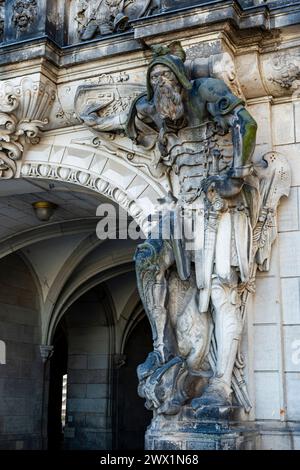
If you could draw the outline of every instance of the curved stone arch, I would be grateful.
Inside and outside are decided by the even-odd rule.
[[[142,167],[148,168],[150,162],[137,165],[130,162],[132,148],[111,150],[107,147],[95,147],[93,143],[94,139],[90,132],[79,128],[74,141],[75,128],[68,130],[58,136],[49,132],[41,140],[39,144],[30,147],[25,154],[19,168],[19,177],[39,179],[71,183],[102,195],[116,203],[121,207],[132,217],[146,234],[147,228],[147,219],[158,199],[167,195],[168,185],[165,178],[157,178],[147,173],[147,169],[142,169]],[[56,139],[60,140],[56,145]],[[59,144],[63,140],[63,145]]]
[[[118,187],[102,179],[95,174],[90,173],[86,171],[76,170],[70,166],[63,165],[56,165],[34,164],[25,163],[21,169],[22,177],[54,181],[69,182],[73,184],[81,186],[94,191],[106,197],[119,205],[143,228],[145,219],[147,217],[142,207],[135,201],[129,198],[125,191],[120,190]]]
[[[77,281],[68,292],[64,292],[63,298],[59,299],[52,312],[44,329],[43,336],[44,344],[51,344],[54,332],[57,325],[70,306],[83,295],[92,288],[121,274],[123,274],[133,271],[133,266],[132,259],[124,259],[123,263],[119,263],[116,267],[112,262],[112,266],[107,266],[102,269],[98,265],[98,272],[93,274],[84,284],[78,280]]]
[[[93,134],[80,126],[58,131],[49,131],[44,133],[39,143],[27,149],[19,163],[18,178],[41,180],[56,182],[69,183],[99,194],[111,200],[127,212],[141,228],[142,232],[147,233],[148,218],[159,198],[166,196],[168,189],[168,185],[163,177],[156,177],[147,173],[150,162],[141,164],[130,163],[129,152],[132,156],[132,148],[114,149],[111,152],[108,146],[101,147],[98,141],[96,148],[93,144]],[[83,280],[83,273],[78,282],[74,283],[61,293],[56,302],[51,304],[48,298],[44,308],[45,317],[42,334],[44,345],[49,343],[53,329],[53,322],[57,325],[56,318],[60,317],[60,311],[65,312],[64,304],[73,293],[75,289],[79,290]],[[90,279],[98,274],[115,266],[116,260],[111,260],[105,267],[97,264],[89,269],[89,273],[84,274]],[[120,265],[132,261],[132,252],[117,260]]]

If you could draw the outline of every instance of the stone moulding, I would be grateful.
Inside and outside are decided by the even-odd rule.
[[[145,227],[145,213],[138,203],[132,199],[123,191],[114,185],[95,174],[85,171],[65,166],[56,165],[49,163],[40,164],[36,163],[25,162],[21,169],[21,176],[28,178],[37,178],[54,180],[58,180],[64,182],[68,182],[72,184],[78,185],[97,192],[105,196],[109,199],[115,202],[128,212],[128,213],[142,228]]]

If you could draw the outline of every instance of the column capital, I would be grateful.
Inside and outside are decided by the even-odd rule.
[[[54,350],[54,346],[50,345],[40,345],[40,351],[43,362],[44,363],[45,363],[52,357]]]

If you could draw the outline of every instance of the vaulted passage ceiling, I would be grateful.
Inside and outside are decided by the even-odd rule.
[[[100,204],[108,201],[99,194],[80,188],[75,185],[58,182],[38,181],[38,182],[23,180],[8,180],[6,181],[1,181],[0,192],[0,242],[9,237],[37,227],[44,227],[46,223],[41,223],[34,214],[32,203],[39,201],[50,201],[58,206],[49,222],[50,226],[56,223],[80,219],[87,219],[95,217],[97,208]]]
[[[140,301],[137,294],[133,263],[133,255],[136,243],[129,240],[98,240],[96,233],[97,222],[101,219],[96,214],[98,206],[104,203],[115,204],[97,193],[68,183],[17,179],[1,182],[0,193],[0,259],[15,253],[21,256],[32,272],[37,284],[40,298],[42,334],[44,343],[51,338],[57,323],[73,302],[90,289],[104,282],[113,302],[116,323],[121,316],[131,315],[133,307]],[[50,201],[58,206],[48,223],[39,221],[34,212],[32,204],[38,201]]]

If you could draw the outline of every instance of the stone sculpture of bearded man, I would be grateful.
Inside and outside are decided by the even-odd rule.
[[[189,80],[186,68],[184,51],[177,44],[174,48],[158,47],[147,72],[147,92],[135,99],[129,112],[114,116],[102,117],[90,108],[80,115],[86,124],[101,132],[123,130],[139,146],[159,150],[161,163],[168,167],[173,183],[173,191],[162,203],[158,226],[138,248],[135,258],[139,292],[152,328],[154,349],[138,370],[140,395],[146,398],[146,406],[157,414],[172,415],[178,414],[186,404],[190,404],[197,417],[204,410],[231,407],[234,397],[248,412],[251,405],[243,379],[240,346],[247,296],[255,277],[256,269],[267,270],[272,244],[276,236],[276,208],[280,197],[288,191],[288,170],[286,174],[286,187],[279,190],[278,168],[274,163],[274,171],[269,170],[268,179],[261,180],[254,168],[252,158],[255,146],[257,126],[241,98],[234,95],[222,80],[208,77]],[[169,235],[165,236],[164,225],[170,226]],[[268,161],[263,160],[260,168],[268,167]],[[260,236],[264,230],[264,244]],[[228,148],[228,135],[232,146]]]

